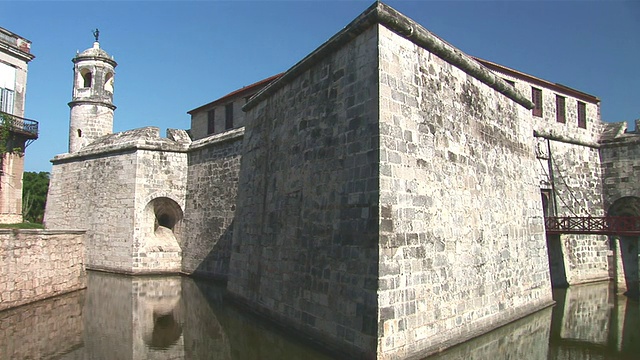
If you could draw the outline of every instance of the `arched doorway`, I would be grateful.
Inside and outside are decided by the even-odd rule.
[[[625,236],[611,235],[609,237],[610,247],[613,252],[614,257],[613,264],[614,275],[619,292],[623,292],[630,297],[638,298],[640,293],[640,287],[639,264],[640,260],[639,256],[638,245],[639,237],[635,236]],[[640,216],[640,198],[631,196],[617,199],[609,208],[606,216]]]

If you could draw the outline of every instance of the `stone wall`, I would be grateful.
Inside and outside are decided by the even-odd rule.
[[[86,287],[86,275],[84,267],[84,231],[15,230],[0,229],[0,310],[6,309]]]
[[[232,130],[244,127],[246,114],[242,111],[242,107],[247,101],[245,97],[232,97],[226,102],[214,105],[206,110],[199,110],[196,112],[192,113],[190,133],[193,139],[196,140],[202,139],[213,134],[219,134],[231,130],[226,128],[226,107],[228,104],[232,104],[233,110],[233,125]],[[209,111],[214,111],[214,133],[210,134],[208,132],[208,122]]]
[[[180,239],[186,188],[187,162],[186,150],[190,141],[184,131],[168,131],[168,138],[160,138],[158,128],[144,128],[105,136],[76,153],[59,155],[54,158],[44,223],[47,229],[82,228],[87,229],[87,268],[127,273],[164,272],[179,272],[181,265]]]
[[[610,206],[617,200],[626,197],[632,196],[640,199],[640,185],[638,182],[640,178],[640,135],[636,134],[626,134],[602,143],[600,150],[600,154],[602,161],[603,183],[603,193],[605,209],[608,211]]]
[[[528,110],[433,53],[380,26],[380,260],[378,300],[378,358],[403,358],[429,354],[526,315],[551,303],[549,272],[536,167],[533,133]]]
[[[228,287],[230,293],[253,309],[314,336],[329,346],[334,345],[345,352],[375,354],[377,333],[378,209],[378,160],[377,89],[378,85],[377,30],[373,27],[325,56],[316,56],[309,66],[302,66],[272,94],[263,99],[250,101],[245,129],[244,150],[241,165]]]
[[[57,229],[80,228],[87,230],[86,268],[132,272],[132,221],[134,213],[136,155],[134,151],[119,154],[114,153],[92,158],[78,158],[63,162],[53,162],[44,221],[46,229]]]
[[[0,312],[0,359],[59,359],[82,345],[83,341],[83,310],[85,295],[85,291],[75,291],[63,295]]]
[[[557,216],[605,216],[602,196],[602,179],[600,169],[600,157],[598,148],[573,144],[557,141],[551,141],[551,154],[555,191],[555,196],[552,200],[556,202]],[[609,266],[607,258],[609,247],[606,236],[600,235],[584,235],[566,234],[559,237],[563,254],[567,283],[571,285],[594,281],[605,280],[609,278]]]
[[[111,133],[113,126],[114,109],[108,107],[103,105],[87,104],[79,104],[72,107],[70,111],[69,146],[69,152],[76,152],[88,145],[100,137]]]
[[[204,275],[224,279],[228,276],[233,224],[236,202],[238,175],[240,167],[240,162],[244,129],[240,129],[207,138],[193,143],[188,156],[187,186],[189,190],[186,196],[185,213],[185,226],[188,230],[184,235],[183,246],[183,258],[182,271],[189,274]]]

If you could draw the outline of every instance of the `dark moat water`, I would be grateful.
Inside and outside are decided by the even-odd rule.
[[[130,277],[89,271],[88,289],[0,313],[0,359],[107,359],[112,360],[147,359],[331,359],[331,357],[302,340],[285,333],[227,303],[223,297],[224,289],[219,285],[184,277]],[[615,294],[607,282],[573,287],[553,292],[557,305],[460,345],[428,359],[563,359],[640,359],[640,314],[638,302]]]

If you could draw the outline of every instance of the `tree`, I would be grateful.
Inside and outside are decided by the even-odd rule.
[[[23,206],[23,216],[25,221],[42,223],[43,219],[49,183],[49,172],[24,172],[23,177],[23,192],[22,196]]]

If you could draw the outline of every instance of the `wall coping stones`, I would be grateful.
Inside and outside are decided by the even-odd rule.
[[[92,157],[101,156],[113,153],[122,153],[127,151],[138,150],[160,151],[171,152],[187,152],[191,142],[188,136],[178,135],[179,131],[187,133],[183,130],[169,129],[168,134],[169,138],[161,138],[159,134],[159,128],[150,126],[107,135],[100,138],[76,152],[57,155],[50,161],[55,164],[65,162],[78,161]]]
[[[281,77],[273,81],[254,96],[242,107],[243,111],[250,110],[263,100],[296,78],[303,72],[375,24],[380,24],[417,45],[436,55],[516,102],[529,110],[533,108],[533,103],[521,93],[472,57],[451,45],[426,29],[419,24],[382,2],[377,1],[343,29],[284,73]]]
[[[627,132],[627,122],[605,123],[603,132],[599,141],[602,147],[610,147],[634,145],[640,143],[640,134],[637,132],[639,123],[636,119],[636,130],[633,132]]]
[[[239,128],[233,129],[225,132],[212,135],[192,142],[190,148],[189,146],[189,151],[195,150],[207,147],[212,146],[231,141],[235,141],[243,138],[244,136],[245,130],[244,126]]]
[[[85,234],[87,230],[81,229],[54,229],[56,230],[50,229],[0,229],[0,234],[7,234],[11,233],[24,234],[33,234],[48,235],[71,234]]]

